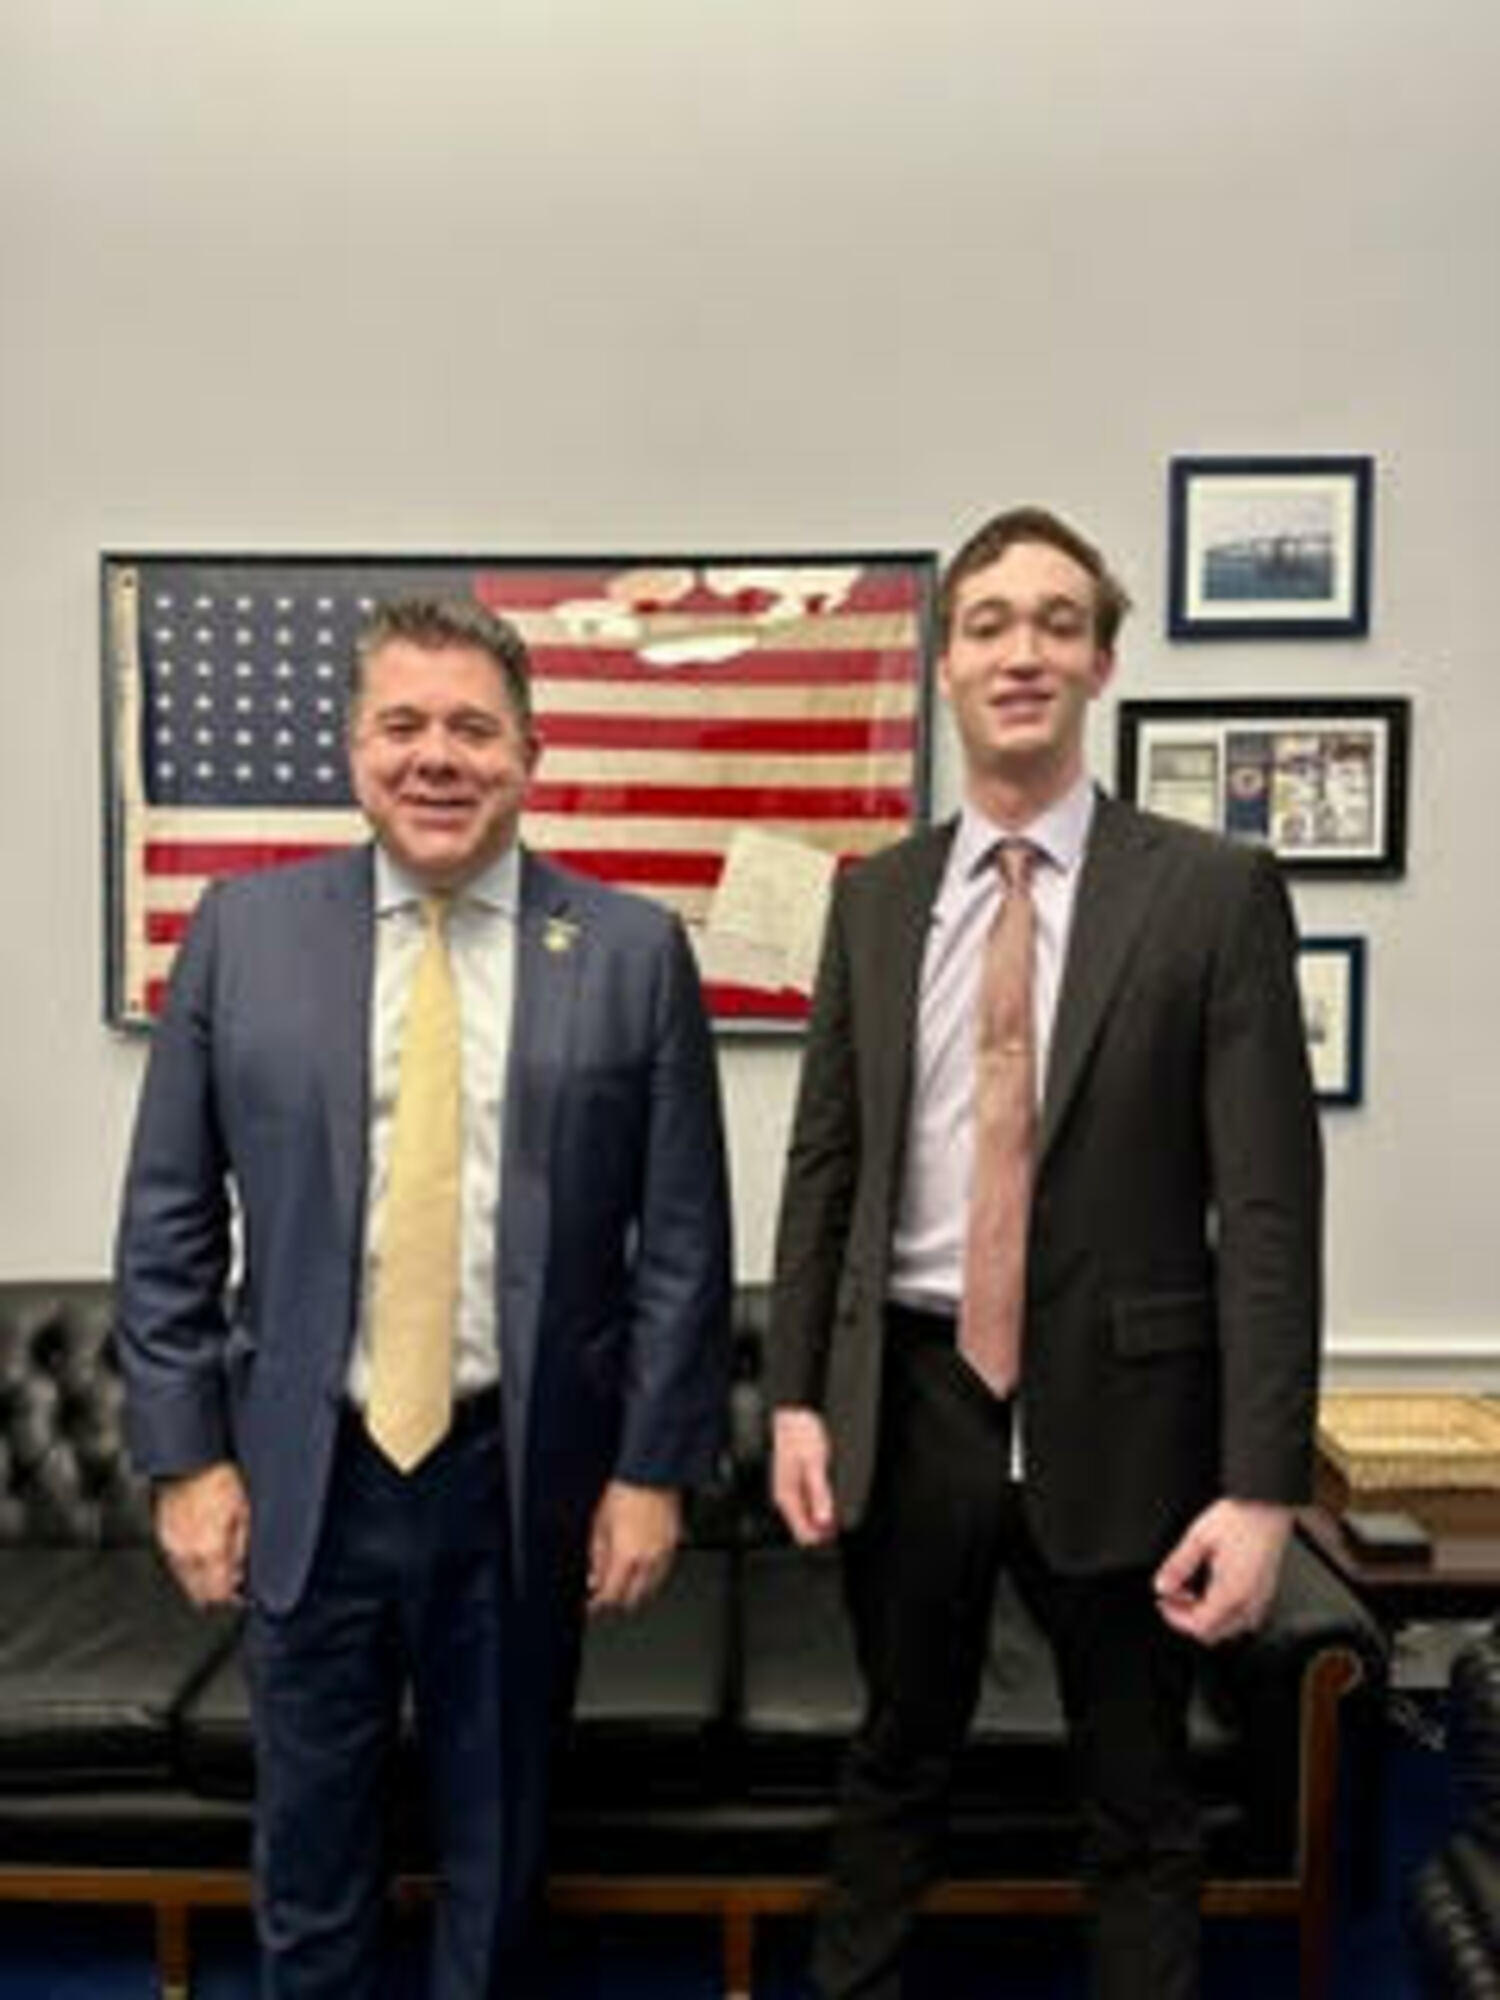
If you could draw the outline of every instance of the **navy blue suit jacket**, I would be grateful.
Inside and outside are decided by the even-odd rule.
[[[133,1453],[148,1475],[179,1475],[227,1458],[239,1462],[251,1494],[250,1590],[272,1612],[298,1601],[317,1543],[358,1306],[365,1204],[369,1025],[373,959],[372,852],[369,848],[219,884],[207,893],[181,951],[148,1066],[126,1186],[116,1267],[119,1331]],[[695,967],[680,924],[663,910],[523,855],[498,1226],[497,1307],[511,1518],[518,1566],[575,1573],[592,1508],[608,1478],[675,1487],[703,1475],[719,1440],[728,1345],[729,1227],[717,1077]]]

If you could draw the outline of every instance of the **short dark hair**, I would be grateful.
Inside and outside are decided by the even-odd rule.
[[[428,650],[452,646],[474,647],[486,653],[496,665],[521,725],[529,731],[532,721],[530,655],[518,628],[472,598],[412,596],[378,602],[357,634],[348,680],[348,711],[352,721],[363,693],[369,661],[386,645],[401,640]]]
[[[1131,607],[1131,599],[1094,544],[1050,510],[1036,505],[1022,505],[993,516],[970,536],[944,566],[938,585],[939,637],[944,649],[950,642],[959,589],[968,577],[998,560],[1012,547],[1029,542],[1050,545],[1079,564],[1092,578],[1095,586],[1094,625],[1096,641],[1103,650],[1112,651],[1120,626]]]

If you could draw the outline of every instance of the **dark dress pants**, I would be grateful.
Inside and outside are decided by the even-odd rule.
[[[870,1513],[844,1546],[844,1578],[868,1707],[846,1761],[826,1899],[813,1949],[814,1984],[823,2000],[893,2000],[901,1991],[901,1962],[922,1893],[938,1873],[953,1772],[977,1702],[997,1579],[1003,1563],[1052,1644],[1069,1724],[1084,1827],[1082,1871],[1090,1908],[1092,1989],[1098,2000],[1189,2000],[1198,1992],[1200,1836],[1187,1767],[1185,1717],[1192,1676],[1192,1652],[1159,1618],[1145,1571],[1062,1578],[1044,1565],[1024,1519],[1019,1488],[1009,1475],[1010,1415],[960,1359],[944,1324],[893,1311],[890,1319],[880,1455]],[[1005,1991],[1003,1962],[996,1967],[995,1992]]]
[[[429,1989],[431,2000],[488,2000],[499,1991],[521,1913],[513,1846],[541,1847],[531,1823],[546,1810],[544,1781],[529,1800],[516,1798],[505,1680],[514,1616],[508,1577],[502,1445],[495,1398],[490,1397],[412,1474],[400,1475],[375,1449],[352,1414],[343,1420],[319,1553],[302,1599],[286,1616],[251,1607],[249,1657],[258,1775],[256,1874],[264,1995],[271,2000],[361,2000],[382,1991],[390,1818],[401,1708],[408,1689],[416,1722],[426,1808],[440,1871]]]

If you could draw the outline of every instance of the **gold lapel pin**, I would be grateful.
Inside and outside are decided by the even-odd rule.
[[[555,954],[562,954],[570,950],[578,938],[579,930],[576,924],[560,918],[548,919],[543,936],[544,949]]]

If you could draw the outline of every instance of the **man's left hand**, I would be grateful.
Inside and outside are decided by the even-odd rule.
[[[590,1611],[635,1608],[660,1586],[669,1570],[681,1533],[681,1504],[676,1490],[641,1486],[617,1480],[607,1485],[594,1514],[589,1543],[588,1602]]]
[[[1174,1629],[1208,1647],[1256,1629],[1269,1607],[1292,1524],[1292,1509],[1281,1505],[1223,1498],[1199,1515],[1158,1569],[1154,1582],[1160,1614]]]

